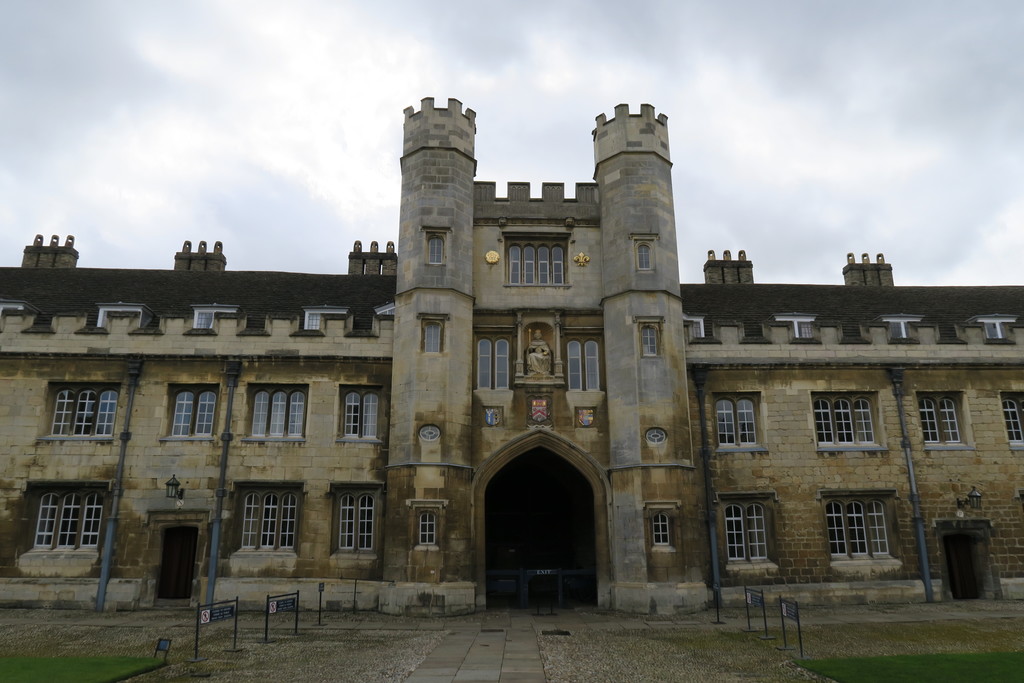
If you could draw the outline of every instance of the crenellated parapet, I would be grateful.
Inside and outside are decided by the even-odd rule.
[[[654,106],[642,103],[639,114],[630,114],[628,104],[618,104],[614,110],[614,117],[609,120],[603,113],[596,118],[596,127],[593,132],[596,165],[618,154],[626,152],[645,152],[657,154],[670,162],[670,150],[667,124],[668,118],[665,114],[656,115]]]
[[[454,149],[472,158],[475,152],[476,114],[472,109],[467,109],[463,113],[462,104],[458,99],[449,98],[447,108],[437,108],[434,104],[434,98],[424,98],[421,102],[421,108],[418,112],[411,106],[404,110],[405,117],[403,155],[407,155],[421,148],[442,148]]]
[[[505,197],[498,197],[495,182],[475,182],[474,187],[474,215],[477,220],[504,217],[515,219],[519,218],[556,219],[572,218],[578,221],[597,221],[600,217],[600,204],[597,183],[576,183],[575,188],[575,197],[566,198],[564,183],[542,183],[539,197],[532,197],[531,184],[527,182],[508,182]]]

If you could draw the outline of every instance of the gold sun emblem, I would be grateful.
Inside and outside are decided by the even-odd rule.
[[[497,251],[492,250],[485,253],[485,260],[487,264],[493,265],[499,262],[500,257]]]

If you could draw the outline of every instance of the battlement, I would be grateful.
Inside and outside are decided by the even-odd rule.
[[[664,114],[656,115],[654,106],[642,103],[639,114],[630,114],[628,104],[618,104],[614,110],[614,118],[608,119],[603,113],[596,117],[597,126],[593,132],[596,165],[617,154],[625,152],[644,152],[657,154],[670,162],[670,151],[667,125],[668,117]]]
[[[422,98],[421,103],[421,110],[417,112],[413,107],[407,107],[404,111],[405,117],[403,155],[407,155],[419,149],[427,147],[455,149],[472,158],[474,154],[476,127],[475,122],[475,112],[471,109],[467,109],[463,113],[462,104],[458,99],[449,98],[447,108],[437,108],[434,104],[434,98]]]
[[[565,198],[565,183],[541,183],[541,197],[531,197],[531,184],[527,182],[508,182],[505,197],[496,197],[496,182],[474,182],[474,215],[479,218],[509,217],[560,218],[572,217],[581,220],[599,220],[600,210],[598,187],[597,183],[576,183],[574,198]]]

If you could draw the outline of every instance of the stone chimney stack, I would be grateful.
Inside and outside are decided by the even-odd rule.
[[[732,259],[731,251],[725,249],[722,260],[717,259],[714,250],[709,250],[708,259],[704,266],[705,284],[749,284],[754,282],[752,262],[748,260],[744,250],[739,251],[737,261]]]
[[[213,253],[207,252],[207,241],[200,241],[196,252],[192,251],[192,241],[185,241],[182,250],[175,255],[174,264],[174,270],[201,271],[224,271],[226,267],[226,258],[223,253],[223,246],[221,241],[215,242]]]
[[[349,265],[348,274],[357,275],[365,274],[370,275],[386,275],[393,276],[397,275],[397,255],[395,251],[394,241],[388,241],[386,247],[386,253],[379,253],[378,241],[371,241],[370,252],[363,252],[361,240],[354,243],[353,250],[349,255]]]
[[[877,254],[875,263],[871,263],[867,253],[862,254],[861,263],[856,262],[853,252],[847,254],[847,264],[842,271],[846,285],[855,286],[880,286],[893,287],[894,283],[891,264],[886,264],[883,253]]]
[[[75,268],[80,254],[74,247],[75,236],[68,235],[63,246],[59,245],[59,239],[57,235],[52,236],[49,246],[44,245],[43,235],[36,235],[32,245],[27,246],[24,250],[22,268]]]

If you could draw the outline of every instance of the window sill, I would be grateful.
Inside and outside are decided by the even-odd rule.
[[[384,442],[376,437],[370,438],[366,438],[350,436],[338,437],[334,442],[339,443],[363,444],[372,445],[380,445]]]
[[[303,437],[273,437],[251,436],[240,439],[241,442],[246,443],[303,443],[307,440]]]
[[[742,453],[765,453],[769,452],[768,447],[756,445],[744,446],[738,446],[720,445],[715,450],[715,454]]]
[[[331,556],[335,559],[350,559],[376,561],[378,557],[375,551],[368,549],[359,550],[351,549],[338,549],[333,552]]]
[[[839,453],[874,452],[879,453],[884,452],[888,452],[888,448],[884,446],[872,445],[838,445],[832,446],[819,444],[816,449],[818,453]]]
[[[298,557],[294,549],[280,549],[258,548],[242,548],[235,551],[234,555],[240,555],[251,558],[257,558],[263,556],[270,558],[291,557]]]
[[[831,556],[830,565],[833,570],[839,573],[867,578],[883,573],[892,571],[902,567],[902,562],[897,558],[888,555],[876,557],[859,557]]]
[[[966,444],[956,444],[952,443],[948,444],[930,443],[926,443],[924,446],[924,452],[935,451],[974,451],[976,447]]]
[[[656,544],[651,547],[652,552],[657,553],[674,553],[678,551],[673,545],[666,545]]]
[[[1024,442],[1010,442],[1009,446],[1010,450],[1017,451],[1024,451]]]
[[[48,441],[55,442],[66,441],[89,442],[94,442],[101,443],[114,441],[114,435],[94,436],[53,435],[37,437],[37,441]]]
[[[523,283],[505,283],[504,286],[510,288],[543,288],[566,289],[572,285],[566,284],[551,284]]]
[[[434,551],[439,551],[439,545],[435,544],[418,544],[412,549],[415,551],[425,551],[429,552]]]
[[[212,442],[216,440],[211,434],[210,436],[173,436],[161,437],[158,441],[162,443],[165,442]]]
[[[727,571],[741,573],[777,573],[779,569],[775,562],[768,560],[728,560],[726,564]]]
[[[210,336],[215,336],[218,334],[215,330],[207,328],[193,328],[185,331],[183,334],[187,335]]]

